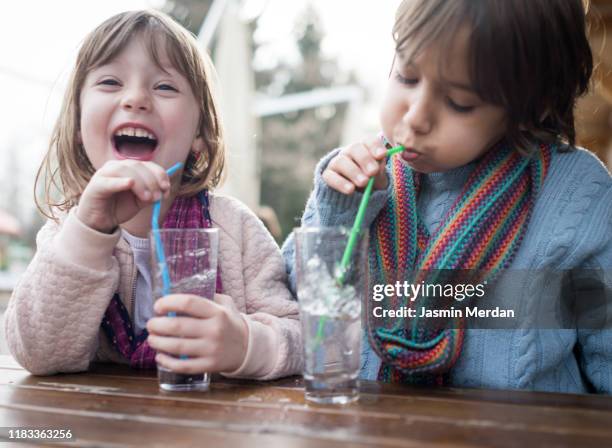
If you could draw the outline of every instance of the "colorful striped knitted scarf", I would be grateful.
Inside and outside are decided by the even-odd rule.
[[[106,311],[101,326],[108,339],[117,352],[125,358],[133,368],[147,369],[156,367],[155,358],[156,351],[147,344],[148,331],[144,329],[139,335],[135,335],[129,314],[119,295],[115,293]],[[162,228],[167,229],[182,228],[186,229],[199,228],[209,228],[213,226],[209,211],[209,200],[208,193],[205,189],[195,196],[189,197],[179,197],[175,199],[167,213]],[[216,292],[221,293],[222,287],[219,269],[217,269]]]
[[[452,280],[452,276],[471,269],[486,274],[477,281],[491,280],[496,273],[509,265],[520,244],[528,224],[535,200],[547,173],[550,163],[551,148],[545,145],[532,157],[525,157],[507,145],[500,144],[485,154],[469,177],[457,199],[446,214],[437,229],[430,235],[417,213],[417,200],[420,183],[420,174],[412,170],[397,155],[390,161],[392,193],[386,205],[371,227],[370,267],[372,284],[393,284],[397,281],[441,283],[439,275],[446,272],[445,284]],[[459,318],[452,319],[444,329],[429,329],[423,319],[413,318],[409,322],[390,318],[374,321],[370,315],[368,328],[371,344],[383,361],[379,373],[379,380],[417,384],[444,384],[449,370],[456,361],[461,351],[464,329],[463,321]],[[415,307],[420,299],[411,302],[404,298],[393,298],[385,304],[388,309],[398,309],[402,306]]]

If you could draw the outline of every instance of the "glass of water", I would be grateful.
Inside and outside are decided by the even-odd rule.
[[[213,299],[216,289],[218,246],[219,235],[217,229],[209,228],[205,229],[162,229],[158,231],[159,239],[165,258],[165,267],[158,260],[156,235],[151,232],[150,239],[152,254],[151,262],[152,270],[153,298],[158,299],[164,295],[164,275],[169,281],[170,287],[169,294],[192,294],[202,297],[202,300]],[[189,374],[175,373],[158,365],[158,376],[160,388],[169,391],[201,391],[208,390],[210,382],[209,373]]]
[[[359,399],[358,378],[360,366],[360,346],[362,326],[361,310],[367,287],[367,235],[363,234],[356,245],[347,269],[343,273],[340,263],[347,244],[350,230],[342,227],[295,228],[297,289],[302,327],[305,362],[304,378],[306,399],[317,403],[328,404],[346,404]]]

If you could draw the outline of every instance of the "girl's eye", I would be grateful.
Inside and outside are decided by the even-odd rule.
[[[172,86],[168,84],[161,84],[156,87],[156,88],[160,90],[171,91],[179,92],[178,91],[178,90]]]
[[[395,76],[398,82],[402,84],[409,85],[415,85],[419,82],[417,78],[410,77],[406,77],[402,76],[399,72],[396,72]]]
[[[450,98],[447,99],[448,105],[455,111],[459,113],[468,113],[473,111],[475,107],[473,106],[463,106],[456,103]]]
[[[119,85],[119,82],[114,79],[110,79],[109,77],[109,79],[105,79],[99,82],[100,85],[117,86]]]

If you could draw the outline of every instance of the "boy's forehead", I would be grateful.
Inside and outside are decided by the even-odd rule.
[[[444,39],[440,38],[430,43],[416,53],[410,48],[401,49],[397,51],[395,57],[396,63],[399,68],[409,68],[420,67],[435,68],[440,77],[446,79],[453,80],[455,84],[469,84],[470,75],[469,72],[469,30],[463,30],[460,28],[454,35]]]
[[[444,32],[436,38],[431,40],[415,37],[415,42],[418,46],[416,49],[414,43],[409,41],[407,45],[396,51],[396,58],[403,64],[409,64],[413,62],[424,54],[434,58],[440,58],[442,62],[447,61],[455,63],[460,62],[466,62],[469,58],[471,29],[465,25],[461,25],[453,31]]]

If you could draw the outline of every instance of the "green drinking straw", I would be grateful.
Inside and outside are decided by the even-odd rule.
[[[344,276],[348,267],[355,245],[361,231],[362,223],[369,200],[372,192],[374,181],[374,177],[371,177],[364,191],[363,196],[360,202],[357,214],[349,236],[348,242],[343,255],[340,266],[340,273],[337,280],[341,286],[344,282]],[[386,157],[390,157],[404,150],[404,147],[400,145],[387,151]]]
[[[375,177],[371,177],[368,182],[363,194],[354,223],[350,232],[347,244],[340,265],[340,271],[336,279],[338,285],[341,286],[344,284],[345,274],[348,268],[356,242],[361,231],[362,223],[372,191]],[[322,316],[319,321],[317,333],[315,340],[315,347],[322,341],[324,328],[327,316]],[[403,151],[404,147],[400,145],[386,151],[386,157],[390,157]]]
[[[153,207],[152,220],[151,224],[155,243],[157,260],[161,270],[162,278],[162,292],[164,296],[170,294],[171,282],[165,255],[159,231],[160,227],[160,223],[161,199],[154,203]],[[178,162],[165,172],[171,177],[175,172],[183,166],[183,163]],[[168,315],[173,318],[177,313],[171,312]]]

